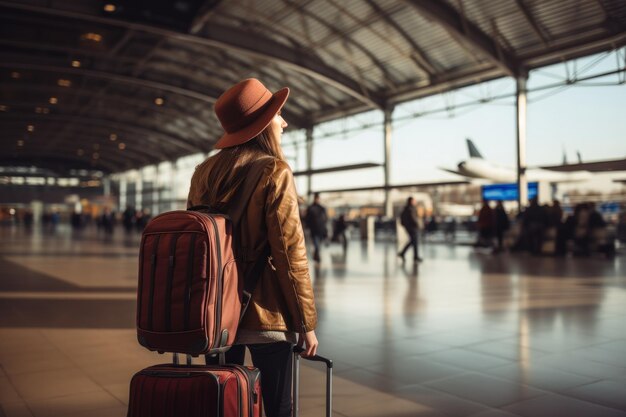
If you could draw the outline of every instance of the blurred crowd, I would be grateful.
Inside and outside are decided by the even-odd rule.
[[[535,255],[548,255],[563,256],[569,253],[574,255],[587,256],[597,252],[610,257],[615,255],[615,231],[609,228],[603,217],[592,202],[577,204],[570,215],[565,216],[558,200],[554,200],[551,205],[545,204],[541,206],[535,197],[526,208],[511,221],[500,201],[493,209],[488,201],[484,201],[479,213],[477,222],[478,234],[476,246],[481,247],[493,247],[496,252],[501,251],[508,247],[512,251],[527,251]]]

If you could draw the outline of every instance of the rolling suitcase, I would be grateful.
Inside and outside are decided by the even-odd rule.
[[[260,377],[258,369],[240,365],[191,365],[191,360],[189,356],[186,366],[178,365],[176,359],[174,364],[165,364],[148,367],[135,374],[131,380],[128,412],[127,417],[262,417],[262,403],[260,387]]]
[[[174,354],[174,363],[151,366],[136,373],[131,380],[128,411],[126,417],[262,417],[262,401],[259,369],[237,365],[191,365],[191,356],[187,356],[187,366],[178,365],[178,357]],[[294,347],[292,382],[293,417],[298,417],[300,366],[300,353],[303,349]],[[311,358],[302,358],[308,360],[326,363],[326,417],[332,417],[332,360],[317,355]]]

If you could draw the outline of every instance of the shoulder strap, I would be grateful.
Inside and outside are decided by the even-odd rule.
[[[241,220],[255,189],[262,177],[263,170],[273,158],[268,156],[260,158],[252,162],[247,170],[246,175],[241,187],[236,194],[230,208],[229,213],[233,228],[235,242],[240,250],[240,226]],[[270,247],[267,243],[262,252],[257,259],[254,259],[254,265],[243,278],[244,287],[243,292],[242,308],[239,321],[241,321],[251,300],[252,294],[257,284],[264,267],[270,254]]]
[[[264,156],[252,162],[247,169],[244,180],[241,187],[236,193],[230,205],[229,213],[228,214],[234,227],[238,228],[244,213],[255,189],[261,179],[263,171],[269,162],[273,158],[269,156]]]

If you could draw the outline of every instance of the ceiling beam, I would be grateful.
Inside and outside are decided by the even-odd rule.
[[[94,163],[78,156],[60,152],[31,152],[27,154],[18,151],[13,153],[7,161],[11,161],[11,165],[21,165],[26,163],[39,168],[50,168],[53,160],[60,160],[64,162],[63,167],[68,171],[71,169],[84,169],[93,170],[95,169],[104,170],[108,173],[116,172],[120,172],[125,169],[121,165],[109,160],[99,160]],[[0,158],[0,163],[6,159]],[[58,166],[54,169],[58,171]]]
[[[200,30],[198,36],[182,33],[147,25],[82,13],[78,13],[54,8],[30,5],[7,1],[0,1],[0,7],[47,15],[124,28],[162,36],[172,40],[199,44],[229,51],[284,65],[296,71],[320,80],[333,87],[374,108],[384,108],[384,101],[373,92],[366,90],[357,82],[304,50],[291,49],[270,39],[263,38],[257,34],[245,32],[235,28],[212,24]]]
[[[154,81],[117,74],[101,71],[92,70],[81,68],[73,68],[48,65],[20,63],[21,62],[5,62],[0,62],[0,68],[27,70],[63,74],[73,74],[87,77],[98,78],[137,86],[150,89],[164,91],[184,96],[208,103],[213,104],[219,95],[217,91],[208,94]]]
[[[453,36],[452,37],[466,43],[474,50],[482,55],[493,64],[499,67],[508,75],[515,76],[523,72],[521,65],[517,60],[514,55],[506,51],[493,39],[485,33],[476,25],[468,20],[458,12],[453,7],[442,1],[436,0],[407,0],[407,3],[414,7],[419,13],[428,19],[440,25]]]
[[[202,121],[192,113],[185,113],[170,106],[156,106],[152,101],[144,100],[132,100],[122,96],[108,94],[105,96],[100,97],[96,103],[96,108],[103,103],[115,110],[134,108],[136,112],[149,112],[154,114],[159,117],[170,119],[183,120],[189,123],[189,129],[193,130],[197,135],[204,136],[212,135],[216,133],[212,125]],[[59,94],[59,88],[54,86],[34,85],[30,83],[27,85],[16,85],[5,83],[0,83],[0,91],[26,91],[30,93],[35,92],[44,92],[50,94]],[[0,95],[0,104],[6,105],[10,108],[17,108],[34,110],[37,107],[52,107],[43,100],[39,100],[29,97],[25,100],[19,100],[3,99]],[[68,96],[80,96],[89,97],[93,94],[93,90],[84,89],[70,89],[63,91],[63,97]],[[61,101],[53,107],[63,109],[64,107],[63,102]]]
[[[433,83],[426,85],[416,85],[412,83],[398,87],[397,91],[389,97],[388,103],[392,106],[412,100],[429,96],[451,90],[503,77],[507,75],[500,69],[485,62],[482,66],[471,71],[461,71],[447,72],[439,75]],[[364,112],[369,110],[357,104],[343,107],[336,106],[322,110],[313,114],[315,123],[322,123],[328,121],[334,120],[340,117],[346,117]]]
[[[545,47],[549,47],[550,42],[547,35],[545,34],[543,29],[539,25],[529,8],[524,2],[523,0],[516,0],[516,4],[522,12],[525,18],[533,30],[533,31],[541,41]]]
[[[204,93],[154,81],[148,80],[102,71],[97,71],[81,68],[74,68],[43,64],[36,64],[17,62],[9,62],[0,53],[0,68],[19,69],[61,74],[74,74],[79,76],[90,77],[114,81],[146,88],[172,92],[178,95],[201,101],[208,104],[212,107],[215,102],[223,92],[212,87],[202,86]],[[311,124],[310,120],[287,108],[282,111],[291,121],[296,127],[305,128]],[[194,75],[184,68],[178,68],[181,76],[187,76],[193,80]],[[178,64],[173,62],[170,64],[178,66]]]
[[[176,146],[181,150],[192,153],[205,151],[198,144],[190,142],[182,138],[170,135],[165,132],[156,131],[143,127],[137,127],[135,123],[117,120],[96,118],[85,116],[61,115],[50,114],[44,115],[25,113],[10,112],[10,114],[4,113],[0,113],[0,126],[5,116],[13,120],[21,120],[35,124],[39,121],[54,121],[64,123],[74,123],[83,125],[88,127],[95,126],[99,126],[110,129],[116,132],[125,132],[129,134],[142,136],[154,146],[158,146],[162,151],[163,155],[168,154],[165,150],[164,145]]]
[[[198,12],[194,18],[190,26],[189,31],[190,34],[195,34],[199,32],[214,13],[216,9],[223,0],[206,0],[202,6],[200,7]]]
[[[57,44],[43,41],[39,42],[10,39],[0,39],[0,45],[35,51],[58,52],[70,55],[85,56],[121,63],[133,64],[139,62],[139,58],[134,57],[114,56],[115,57],[109,55],[108,51],[102,51],[85,48],[74,47],[64,44]]]
[[[121,137],[115,142],[110,141],[108,137],[110,131],[103,128],[93,128],[88,131],[84,130],[73,132],[69,131],[64,137],[70,140],[61,141],[52,148],[55,149],[61,149],[76,153],[78,149],[82,149],[86,154],[96,152],[102,154],[103,152],[119,154],[121,159],[126,155],[134,155],[138,161],[145,165],[149,164],[155,160],[163,160],[164,157],[170,157],[170,155],[157,152],[150,146],[142,146],[141,143],[133,142],[134,138],[129,141],[127,137]],[[18,121],[11,126],[6,123],[2,123],[2,133],[0,133],[0,141],[20,139],[24,140],[27,146],[31,141],[36,146],[45,140],[46,124],[43,128],[39,123],[39,128],[33,133],[24,134],[24,125]],[[127,146],[123,151],[118,148],[118,143],[123,143]],[[99,149],[94,149],[92,145],[98,145]],[[85,139],[89,139],[89,142],[81,142]],[[40,131],[45,131],[41,135]]]
[[[4,175],[13,176],[21,176],[25,177],[40,176],[61,177],[70,176],[70,170],[84,170],[92,172],[97,171],[104,171],[105,175],[111,173],[109,169],[104,170],[101,168],[94,168],[92,164],[87,164],[79,165],[73,158],[69,160],[61,157],[37,157],[36,160],[33,158],[21,158],[19,161],[12,157],[0,157],[0,166],[5,167],[28,167],[35,166],[44,170],[35,173],[25,172],[20,172],[20,170],[10,171],[5,171]]]
[[[551,43],[551,47],[546,51],[545,49],[520,57],[528,68],[536,68],[562,62],[564,59],[568,60],[597,53],[616,49],[626,45],[626,33],[620,33],[611,35],[603,34],[588,38],[582,41],[576,39],[567,41],[562,41],[554,38]]]
[[[385,22],[399,34],[410,46],[412,50],[411,55],[417,66],[421,68],[426,73],[429,78],[433,78],[438,72],[432,62],[427,58],[425,53],[422,49],[408,33],[405,29],[400,26],[386,11],[373,0],[367,0],[367,2],[375,11],[381,15]]]

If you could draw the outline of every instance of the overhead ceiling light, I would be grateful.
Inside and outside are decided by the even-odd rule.
[[[124,150],[126,147],[125,143],[122,142],[118,144],[118,147],[120,150]]]
[[[22,140],[18,140],[17,142],[17,146],[20,147],[24,146],[24,141]]]
[[[110,13],[115,12],[116,8],[117,7],[113,4],[105,4],[104,9],[105,12],[109,12]]]
[[[100,156],[98,152],[94,152],[92,156],[93,159],[95,160],[99,159]]]
[[[36,106],[35,111],[37,114],[41,114],[43,112],[43,108],[41,107],[37,107]]]
[[[9,107],[5,105],[0,105],[0,111],[4,112],[8,111]]]
[[[49,114],[50,110],[49,108],[45,108],[45,106],[42,110],[44,114]]]
[[[11,73],[11,77],[14,79],[18,79],[22,76],[21,75],[19,72],[15,71],[14,71]]]
[[[71,81],[66,79],[59,79],[57,83],[58,83],[59,86],[64,87],[71,87]]]
[[[82,149],[78,149],[77,151],[77,155],[79,156],[83,156],[84,154],[84,150]]]
[[[81,35],[81,39],[99,43],[100,42],[101,42],[103,38],[102,35],[94,32],[89,32]]]
[[[71,63],[72,67],[76,68],[80,68],[81,66],[81,62],[77,60],[73,60]]]
[[[110,138],[111,141],[116,141],[118,137],[117,134],[113,133],[111,133],[109,138]]]
[[[35,126],[33,125],[28,125],[27,128],[28,132],[34,132],[35,128]]]
[[[156,105],[161,106],[164,104],[164,99],[160,97],[157,97],[154,101]]]
[[[58,103],[58,99],[55,97],[50,97],[49,102],[51,104],[56,104]]]

